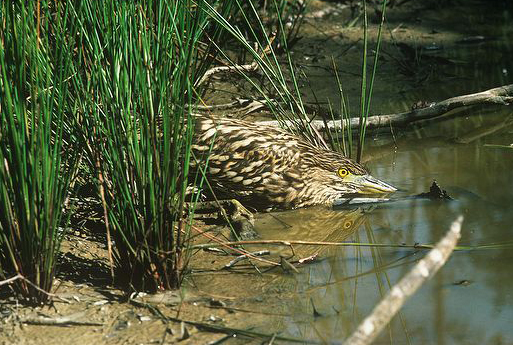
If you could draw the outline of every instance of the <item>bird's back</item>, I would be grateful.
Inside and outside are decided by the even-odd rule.
[[[292,208],[296,206],[292,197],[287,198],[287,189],[291,192],[302,187],[303,183],[301,176],[294,172],[301,161],[301,148],[308,144],[297,137],[281,129],[234,119],[214,119],[201,116],[197,119],[195,141],[193,147],[195,155],[199,162],[205,163],[208,155],[207,177],[215,189],[219,192],[223,192],[230,196],[240,198],[257,208],[277,207],[282,208]]]

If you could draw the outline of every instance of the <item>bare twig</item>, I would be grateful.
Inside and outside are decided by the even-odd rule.
[[[10,278],[0,281],[0,286],[7,284],[11,284],[17,280],[22,280],[24,281],[38,291],[46,295],[51,298],[67,303],[71,303],[70,301],[62,297],[44,290],[22,275],[18,274]]]
[[[199,81],[198,85],[204,84],[203,83],[214,74],[222,72],[249,72],[254,71],[258,68],[258,64],[256,62],[252,62],[254,63],[243,65],[221,66],[214,67],[206,71],[205,73]]]
[[[432,249],[434,246],[430,244],[418,244],[410,245],[396,244],[374,243],[345,242],[310,241],[293,240],[248,240],[244,241],[220,242],[216,244],[211,243],[203,244],[197,244],[190,247],[194,249],[215,247],[220,246],[229,247],[243,245],[279,245],[291,247],[291,245],[303,245],[326,246],[348,246],[371,247],[398,247],[403,248],[426,249]]]
[[[0,281],[0,286],[7,284],[9,284],[19,279],[21,279],[24,277],[20,274],[17,274],[17,275],[10,278],[6,279],[2,281]]]
[[[249,259],[249,256],[246,254],[249,254],[253,256],[259,256],[270,255],[270,251],[268,250],[260,250],[262,251],[253,252],[245,254],[238,256],[234,259],[224,266],[224,268],[230,268],[234,266],[237,263],[244,260]]]
[[[361,345],[370,344],[390,321],[405,302],[422,284],[436,273],[445,263],[454,249],[460,236],[461,226],[463,220],[463,216],[459,216],[452,224],[448,232],[425,257],[416,264],[415,267],[400,280],[379,303],[372,312],[360,325],[356,330],[344,343],[346,345]]]
[[[245,241],[233,242],[224,242],[209,234],[194,226],[192,226],[192,229],[204,236],[216,242],[220,246],[227,248],[246,256],[249,258],[257,260],[274,266],[278,266],[281,265],[275,262],[257,257],[245,251],[234,248],[235,247],[229,244],[232,243],[243,244],[241,243]],[[194,246],[193,246],[190,248],[198,248]],[[210,246],[214,246],[211,243]]]
[[[254,62],[250,64],[240,65],[235,64],[228,66],[220,66],[214,67],[206,71],[200,80],[198,81],[197,85],[201,85],[209,78],[214,74],[217,73],[226,71],[231,72],[238,72],[240,73],[245,72],[249,72],[257,70],[259,66],[256,60]],[[270,48],[276,37],[275,35],[272,35],[269,40],[269,43],[263,50],[260,54],[261,59],[270,52],[272,48]],[[255,47],[256,50],[256,44]]]

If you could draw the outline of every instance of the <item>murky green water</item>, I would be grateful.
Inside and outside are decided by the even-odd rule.
[[[380,338],[381,342],[412,343],[513,343],[513,215],[513,150],[486,147],[485,144],[510,144],[513,140],[513,126],[506,127],[498,132],[465,144],[455,144],[446,138],[452,133],[462,134],[468,123],[477,119],[460,118],[454,121],[426,126],[417,132],[418,138],[397,141],[398,149],[369,163],[373,174],[391,182],[411,195],[427,190],[434,178],[456,199],[450,202],[417,200],[382,206],[373,210],[327,211],[320,209],[301,210],[261,217],[258,229],[264,238],[399,244],[434,243],[443,235],[457,215],[463,214],[465,218],[460,245],[477,246],[497,244],[497,248],[489,249],[479,248],[455,252],[439,273],[412,297]],[[285,323],[287,335],[330,342],[345,339],[381,298],[426,252],[412,249],[345,247],[340,248],[298,247],[297,252],[304,257],[318,251],[326,259],[303,269],[300,274],[283,278],[293,285],[297,296],[284,302],[290,316]],[[494,115],[488,113],[480,117],[484,128],[490,121],[484,119]],[[503,112],[493,117],[501,122],[508,114]],[[321,316],[313,317],[313,305]],[[374,150],[369,147],[368,154],[372,155]]]
[[[404,195],[427,191],[434,178],[455,200],[450,202],[417,200],[369,209],[339,210],[308,209],[260,216],[257,227],[263,238],[316,241],[339,241],[392,244],[436,243],[459,213],[465,216],[460,243],[475,249],[456,251],[445,266],[409,300],[387,329],[381,334],[377,343],[454,344],[513,344],[513,150],[486,146],[490,144],[513,144],[513,110],[509,107],[487,106],[465,110],[463,116],[443,121],[424,123],[408,130],[395,129],[395,139],[389,134],[371,134],[366,154],[373,175],[399,187]],[[275,284],[288,294],[276,293],[278,309],[286,316],[273,318],[265,330],[293,337],[330,343],[343,341],[350,334],[389,289],[424,255],[425,251],[405,248],[341,247],[307,247],[295,246],[296,254],[302,258],[317,252],[325,259],[301,269],[300,274],[284,275]],[[383,109],[380,113],[403,111],[418,99],[437,100],[511,83],[513,71],[511,20],[512,12],[502,7],[489,7],[490,15],[482,3],[465,8],[454,28],[454,32],[494,37],[486,42],[471,45],[457,44],[446,46],[443,56],[460,62],[439,68],[434,77],[416,87],[396,82],[403,76],[391,73],[378,82],[378,95],[373,107]],[[423,24],[435,30],[442,23],[449,24],[433,12],[428,12]],[[387,86],[387,79],[395,82]]]
[[[263,239],[345,242],[399,245],[434,244],[441,238],[455,218],[461,214],[465,217],[460,244],[470,249],[455,251],[445,266],[410,299],[375,343],[410,344],[513,344],[513,150],[488,146],[513,144],[513,109],[509,106],[488,105],[463,109],[443,120],[426,122],[407,128],[369,132],[364,157],[373,175],[401,189],[397,196],[426,192],[434,179],[456,200],[450,202],[413,200],[370,208],[343,210],[312,208],[257,216],[257,229]],[[285,273],[279,268],[260,274],[253,270],[233,274],[196,276],[195,281],[204,291],[229,298],[238,307],[247,311],[238,318],[241,328],[320,343],[339,343],[349,336],[387,292],[427,252],[410,247],[294,246],[294,254],[301,259],[319,253],[318,260],[300,268],[299,273]],[[513,8],[505,1],[404,2],[411,10],[399,6],[389,11],[387,28],[373,98],[371,114],[397,113],[408,110],[417,101],[431,102],[513,83]],[[304,86],[305,100],[326,105],[328,99],[337,107],[337,82],[331,70],[331,55],[336,58],[341,79],[352,110],[358,108],[360,81],[361,32],[342,27],[347,18],[335,15],[319,20],[309,19],[301,31],[302,38],[294,48],[293,59],[310,79],[311,87]],[[416,47],[436,46],[441,49],[425,51],[420,59],[398,59],[396,42]],[[481,35],[486,39],[473,43],[458,43],[462,38]],[[311,1],[320,9],[334,2]],[[291,254],[290,248],[280,247],[280,253]],[[410,75],[400,72],[406,62]],[[450,62],[428,58],[442,58]]]

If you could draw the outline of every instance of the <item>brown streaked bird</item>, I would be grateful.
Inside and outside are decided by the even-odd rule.
[[[261,125],[241,120],[211,118],[197,116],[195,140],[193,147],[194,153],[199,162],[205,162],[209,152],[207,177],[215,192],[221,192],[223,196],[237,199],[246,205],[259,209],[291,209],[321,204],[330,205],[337,199],[360,194],[382,194],[397,191],[394,187],[371,176],[366,168],[337,152],[316,147],[297,136],[275,127]]]

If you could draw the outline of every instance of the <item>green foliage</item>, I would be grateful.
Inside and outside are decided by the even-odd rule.
[[[360,112],[359,139],[357,149],[357,155],[356,159],[359,163],[362,158],[365,139],[367,119],[369,115],[371,101],[375,75],[376,75],[377,65],[379,54],[379,50],[381,42],[381,35],[385,17],[387,1],[383,0],[382,6],[380,27],[379,26],[372,72],[369,85],[367,85],[367,56],[368,36],[367,37],[368,26],[366,0],[363,1],[364,29],[364,43],[362,69],[361,96],[360,94]]]
[[[295,70],[288,47],[288,39],[291,33],[284,28],[282,17],[294,3],[289,5],[282,1],[274,1],[270,2],[277,20],[277,35],[272,35],[266,30],[265,25],[256,8],[252,2],[246,2],[235,0],[234,2],[240,11],[241,20],[245,25],[246,32],[242,31],[212,6],[207,5],[209,15],[230,34],[233,39],[243,47],[245,51],[251,55],[251,60],[258,65],[259,72],[263,75],[266,85],[258,83],[242,70],[238,70],[264,99],[266,104],[271,110],[274,116],[290,131],[299,135],[303,135],[306,139],[316,142],[318,138],[316,133],[308,124],[309,120],[303,103]],[[287,59],[285,63],[281,62],[276,47],[277,45],[284,51]],[[233,65],[237,65],[226,52],[220,49],[220,54]],[[269,96],[274,94],[274,100]]]
[[[76,165],[76,155],[69,152],[70,147],[64,147],[64,136],[65,121],[70,120],[67,103],[68,91],[66,80],[70,74],[72,63],[71,53],[64,41],[69,15],[68,11],[52,7],[46,2],[5,1],[1,3],[0,20],[1,25],[0,58],[0,264],[0,279],[5,279],[13,275],[20,275],[25,278],[13,282],[12,288],[26,298],[38,302],[45,301],[49,297],[41,290],[50,291],[55,273],[56,259],[63,233],[59,227],[71,177]],[[72,138],[66,133],[68,144]]]
[[[241,17],[247,31],[243,32],[239,28],[228,21],[210,5],[209,11],[213,18],[229,32],[233,38],[249,52],[268,85],[267,89],[257,83],[241,70],[242,74],[261,95],[277,120],[290,131],[302,136],[314,144],[343,152],[346,156],[351,157],[353,150],[353,134],[350,123],[351,119],[345,96],[342,89],[342,83],[337,76],[340,99],[340,120],[342,125],[331,131],[327,130],[330,142],[326,143],[320,134],[310,124],[310,116],[306,111],[302,99],[296,67],[293,62],[288,47],[293,32],[298,33],[295,25],[289,32],[284,28],[283,17],[284,13],[291,13],[291,8],[295,6],[295,2],[288,4],[277,0],[271,1],[269,7],[274,7],[274,13],[276,18],[277,34],[273,35],[266,33],[265,25],[253,3],[234,0],[241,11]],[[370,109],[374,79],[376,74],[378,57],[387,1],[382,2],[382,16],[379,28],[371,76],[367,80],[367,56],[368,52],[367,21],[366,1],[363,2],[364,45],[363,51],[361,93],[360,100],[360,125],[357,133],[358,139],[356,146],[356,158],[359,162],[363,153],[366,131],[366,124]],[[281,47],[285,53],[286,61],[281,61],[275,47]],[[233,64],[229,56],[221,51],[224,57]],[[330,105],[332,120],[336,119]],[[304,8],[300,8],[298,12],[303,13]],[[275,95],[274,99],[270,99],[270,95]],[[296,21],[300,22],[298,14]]]
[[[77,169],[79,156],[84,154],[103,201],[110,254],[120,282],[130,289],[158,290],[179,287],[189,256],[187,245],[190,226],[185,205],[185,199],[194,125],[192,111],[196,95],[201,93],[199,81],[215,57],[215,42],[219,41],[223,32],[222,26],[212,24],[205,8],[207,2],[186,0],[114,2],[71,1],[2,2],[0,16],[1,29],[0,46],[1,85],[0,102],[0,280],[19,274],[34,283],[34,288],[25,278],[15,281],[14,289],[27,296],[44,302],[51,287],[56,265],[56,258],[63,233],[58,226],[65,226],[61,218],[71,179]],[[209,2],[224,18],[230,18],[235,11],[231,1]]]
[[[77,46],[80,58],[81,81],[77,85],[77,91],[83,96],[78,99],[80,111],[84,114],[84,141],[88,143],[88,156],[95,171],[107,215],[106,224],[115,242],[113,257],[119,281],[128,288],[153,291],[179,287],[189,254],[184,249],[189,237],[188,221],[184,216],[184,205],[194,126],[191,111],[195,95],[199,93],[197,83],[208,67],[213,55],[211,43],[200,47],[201,42],[216,41],[221,33],[219,27],[211,24],[202,1],[159,1],[101,2],[86,0],[73,7],[74,15],[81,21]],[[229,17],[232,10],[229,0],[214,4],[224,16]]]

